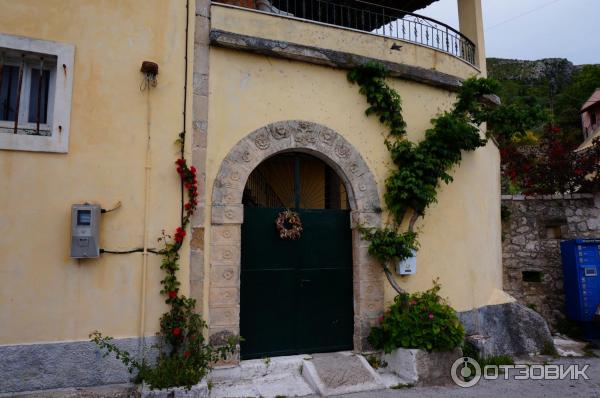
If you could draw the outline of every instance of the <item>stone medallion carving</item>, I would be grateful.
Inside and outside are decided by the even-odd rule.
[[[270,141],[269,134],[264,130],[260,130],[256,135],[254,142],[257,148],[264,150],[268,149],[270,146]]]
[[[242,160],[245,162],[250,162],[251,160],[251,155],[250,151],[244,151],[242,155]]]
[[[294,136],[296,143],[301,145],[306,144],[315,144],[317,141],[317,134],[311,123],[301,121],[298,124],[298,128],[294,132]]]
[[[335,154],[340,158],[348,158],[350,154],[350,148],[343,142],[339,142],[335,147]]]
[[[233,258],[233,252],[230,250],[225,250],[223,253],[223,259],[225,260],[229,260]]]
[[[268,128],[270,132],[272,137],[277,140],[279,140],[287,138],[291,135],[291,131],[283,126],[282,125],[278,125],[274,124],[276,125],[270,125]]]
[[[235,171],[231,173],[229,177],[232,181],[240,181],[240,173],[236,171]]]
[[[336,137],[336,133],[328,129],[327,129],[320,132],[320,139],[322,143],[328,146],[332,146],[335,141]]]

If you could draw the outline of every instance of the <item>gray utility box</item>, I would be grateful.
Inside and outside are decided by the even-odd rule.
[[[101,214],[101,208],[99,205],[83,204],[76,204],[71,206],[71,249],[70,256],[73,258],[94,258],[99,257],[100,253],[99,246],[99,226]]]

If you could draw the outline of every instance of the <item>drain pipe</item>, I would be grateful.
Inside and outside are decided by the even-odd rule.
[[[147,274],[148,258],[150,251],[148,247],[148,234],[149,204],[151,180],[152,159],[151,144],[151,118],[152,112],[150,96],[150,89],[157,86],[158,64],[148,61],[144,61],[140,70],[144,75],[144,79],[140,88],[141,91],[146,91],[146,105],[147,109],[146,120],[146,131],[147,135],[146,142],[145,165],[144,205],[143,226],[143,242],[142,259],[141,280],[140,303],[139,332],[141,343],[142,359],[144,359],[145,353],[145,324],[146,306]]]
[[[143,85],[146,92],[147,112],[146,128],[147,132],[145,163],[144,211],[143,222],[143,241],[142,262],[141,277],[139,334],[141,338],[142,350],[142,357],[144,360],[145,354],[145,323],[146,307],[147,275],[148,255],[149,257],[148,243],[149,196],[151,179],[152,160],[151,151],[151,110],[150,91],[157,80],[152,80],[151,74],[146,73]]]

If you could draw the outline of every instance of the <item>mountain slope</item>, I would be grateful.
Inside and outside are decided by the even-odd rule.
[[[501,98],[505,103],[539,104],[547,110],[551,122],[567,131],[579,139],[580,123],[579,110],[581,106],[600,84],[600,65],[588,65],[576,66],[566,59],[544,59],[535,61],[489,58],[487,62],[489,76],[500,81],[502,85]]]

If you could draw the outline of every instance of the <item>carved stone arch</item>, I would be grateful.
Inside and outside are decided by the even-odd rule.
[[[383,311],[383,270],[368,254],[368,242],[361,240],[356,225],[377,226],[381,224],[381,206],[375,178],[360,154],[343,136],[325,126],[307,121],[291,120],[273,123],[255,130],[236,144],[224,159],[214,183],[212,195],[209,308],[209,333],[215,342],[232,333],[239,334],[239,309],[241,242],[241,225],[243,221],[243,209],[242,200],[245,184],[251,173],[259,164],[268,158],[283,152],[304,152],[321,159],[336,171],[345,184],[351,209],[353,260],[354,306],[354,351],[364,351],[367,347],[366,338],[371,327]]]

